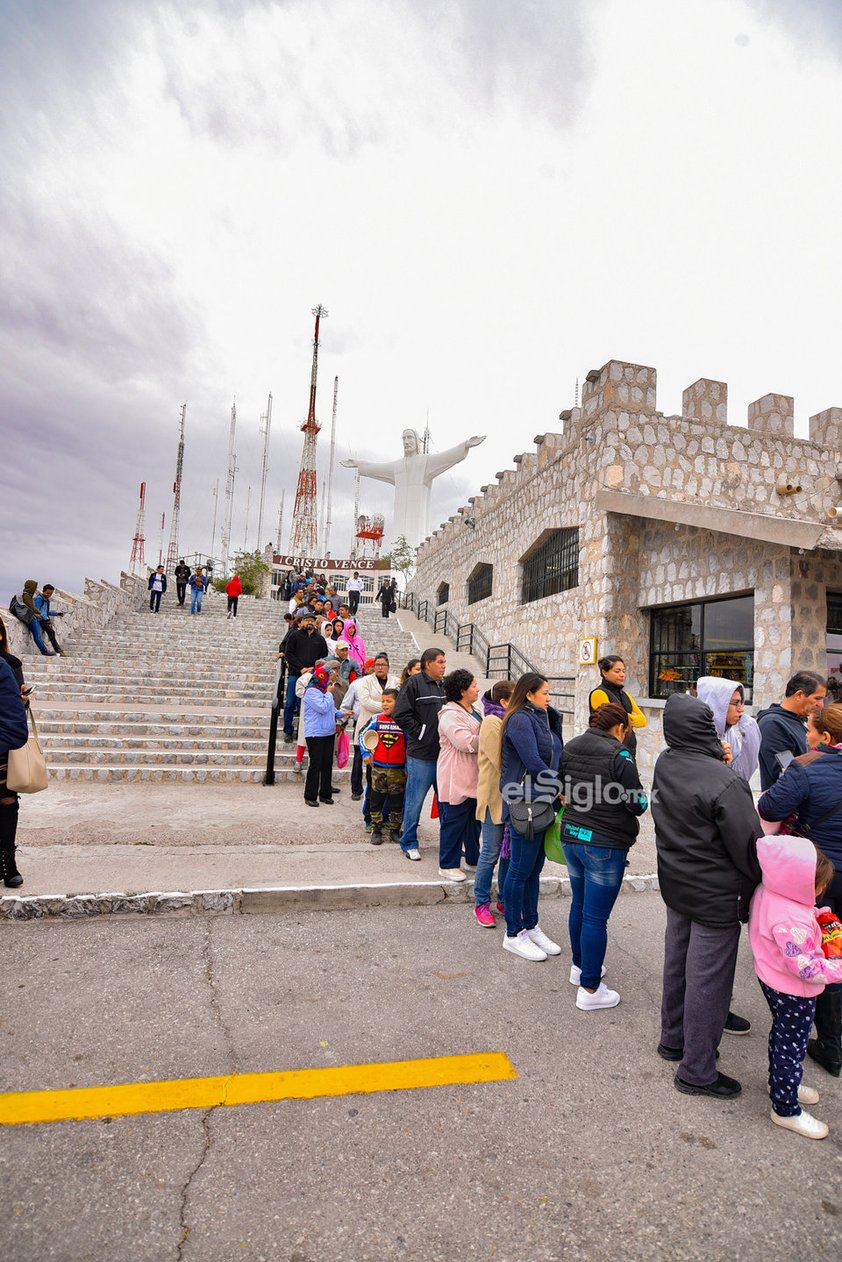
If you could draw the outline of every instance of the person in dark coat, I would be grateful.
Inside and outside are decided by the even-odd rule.
[[[283,649],[287,672],[287,680],[284,710],[284,738],[287,744],[294,740],[293,723],[296,697],[295,690],[299,676],[305,671],[309,670],[321,659],[328,658],[328,648],[324,637],[316,631],[314,616],[309,611],[297,618],[294,627],[285,639]]]
[[[16,888],[23,884],[23,879],[17,869],[15,859],[15,843],[18,819],[19,803],[18,795],[8,789],[6,782],[9,750],[21,748],[26,744],[29,735],[25,703],[21,695],[21,688],[12,668],[4,658],[0,658],[0,871],[6,888]]]
[[[759,799],[757,808],[761,818],[770,821],[782,821],[795,817],[797,831],[811,840],[833,864],[834,876],[821,901],[842,919],[842,704],[832,704],[810,714],[806,733],[807,753],[797,757]],[[815,1016],[817,1038],[809,1040],[807,1050],[809,1056],[835,1077],[842,1075],[842,987],[832,983],[817,997]]]
[[[810,714],[823,706],[827,690],[824,678],[813,671],[798,671],[787,683],[784,700],[760,711],[757,719],[761,737],[759,756],[761,787],[764,791],[770,788],[781,773],[783,767],[775,755],[789,753],[795,758],[807,752],[806,735],[807,720]]]
[[[158,565],[156,569],[149,575],[148,584],[148,589],[150,593],[150,610],[157,614],[160,610],[161,597],[166,592],[167,586],[167,579],[163,565]]]
[[[443,648],[429,647],[422,652],[421,671],[409,678],[400,690],[392,717],[406,737],[407,752],[406,765],[407,777],[403,819],[403,831],[400,843],[404,856],[413,861],[421,860],[417,831],[423,803],[431,787],[437,793],[437,762],[440,749],[437,718],[446,698],[441,681],[446,671],[446,656]]]
[[[716,1053],[725,1028],[736,965],[741,923],[747,921],[751,896],[761,877],[755,842],[762,833],[748,784],[727,766],[710,707],[688,694],[675,694],[666,702],[663,724],[667,748],[656,761],[652,797],[660,890],[667,909],[660,1044],[657,1051],[665,1059],[679,1062],[674,1085],[684,1093],[731,1099],[742,1091],[739,1082],[716,1070]]]
[[[178,605],[184,607],[187,587],[191,572],[190,567],[186,565],[184,559],[181,559],[175,568],[174,574],[176,585]]]
[[[394,578],[390,582],[384,579],[375,597],[381,604],[382,617],[388,619],[391,613],[396,611],[397,605],[397,584]]]

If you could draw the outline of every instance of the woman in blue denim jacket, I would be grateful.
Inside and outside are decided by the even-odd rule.
[[[509,824],[511,855],[503,891],[506,925],[503,948],[513,954],[534,962],[546,960],[547,955],[559,955],[562,949],[540,929],[538,922],[539,877],[544,863],[544,830],[537,830],[531,839],[519,835],[510,818],[509,799],[516,800],[521,796],[521,782],[531,791],[541,792],[541,783],[534,784],[538,776],[548,779],[556,778],[563,744],[560,715],[549,704],[550,694],[548,680],[537,672],[529,672],[518,680],[506,713],[502,733],[502,770],[500,784],[503,800],[503,820]]]

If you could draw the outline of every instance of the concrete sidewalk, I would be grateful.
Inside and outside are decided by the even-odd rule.
[[[359,802],[352,802],[347,783],[333,806],[321,806],[317,812],[304,806],[302,785],[209,784],[94,784],[62,783],[21,801],[18,866],[25,880],[19,891],[0,890],[3,894],[92,894],[104,892],[183,891],[260,887],[438,882],[438,826],[426,810],[420,828],[422,863],[409,863],[394,842],[372,847],[363,829]],[[645,822],[640,842],[630,851],[629,875],[652,874],[656,867],[651,825]],[[563,877],[566,869],[547,863],[545,876]]]

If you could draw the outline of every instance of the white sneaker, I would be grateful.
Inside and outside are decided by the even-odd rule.
[[[504,936],[503,945],[504,950],[530,961],[539,962],[546,960],[547,956],[546,952],[536,945],[529,936],[526,930],[522,930],[514,937]]]
[[[574,965],[572,965],[570,970],[569,979],[570,984],[579,987],[581,982],[581,968]],[[604,977],[605,973],[605,966],[602,965],[600,977]]]
[[[798,1115],[785,1117],[778,1115],[772,1110],[770,1115],[773,1122],[777,1125],[809,1139],[818,1140],[824,1139],[829,1133],[829,1128],[827,1124],[816,1119],[802,1109]]]
[[[533,929],[525,931],[533,943],[534,943],[548,955],[556,956],[561,954],[562,948],[548,937],[537,924]]]
[[[798,1086],[797,1099],[799,1105],[813,1105],[818,1103],[820,1099],[820,1093],[814,1088],[802,1084]]]
[[[438,871],[440,877],[455,882],[464,882],[466,879],[465,873],[458,868],[456,869],[447,869],[439,868]]]
[[[476,865],[471,865],[467,863],[463,864],[464,871],[471,874],[475,873],[477,869]]]
[[[403,852],[406,858],[412,861],[420,861],[421,856],[418,848],[411,848]]]
[[[577,993],[576,1002],[576,1007],[583,1011],[613,1008],[620,1003],[620,994],[606,987],[604,983],[600,983],[596,991],[592,993],[580,986]]]

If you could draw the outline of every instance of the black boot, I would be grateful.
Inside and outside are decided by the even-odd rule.
[[[842,1072],[842,994],[839,990],[826,991],[817,997],[815,1019],[817,1038],[808,1040],[808,1055],[834,1077],[839,1077]]]
[[[17,869],[15,861],[15,851],[13,847],[12,849],[0,849],[0,869],[6,888],[19,888],[23,883],[23,879]]]

